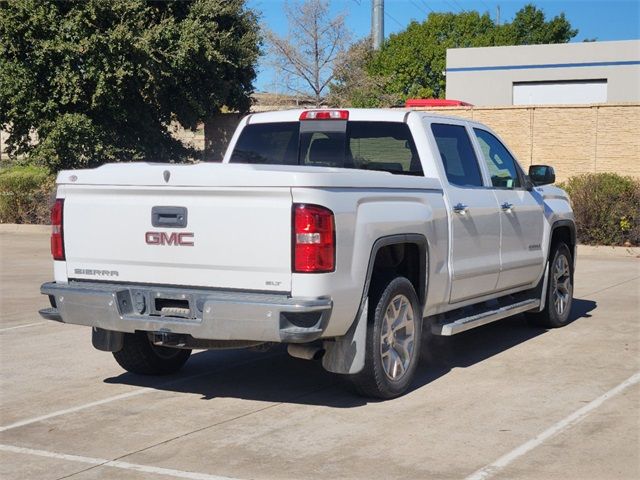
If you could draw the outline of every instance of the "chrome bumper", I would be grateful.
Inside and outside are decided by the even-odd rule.
[[[330,298],[298,299],[279,294],[263,294],[127,284],[115,284],[80,282],[73,282],[68,284],[46,283],[41,286],[41,293],[49,296],[53,306],[39,311],[42,318],[73,324],[90,326],[106,330],[131,333],[141,331],[186,334],[199,339],[222,340],[239,340],[294,343],[306,343],[320,338],[328,323],[332,308],[332,302]],[[180,309],[179,317],[173,309],[169,315],[157,310],[158,300],[175,301],[189,308]]]

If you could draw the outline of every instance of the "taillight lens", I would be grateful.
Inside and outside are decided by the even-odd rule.
[[[63,236],[63,215],[64,199],[57,199],[51,210],[51,223],[52,227],[51,242],[51,252],[54,260],[65,260],[65,256]]]
[[[335,240],[334,217],[333,212],[327,208],[315,205],[294,204],[293,229],[294,233],[293,238],[293,272],[302,273],[332,272],[335,268]]]

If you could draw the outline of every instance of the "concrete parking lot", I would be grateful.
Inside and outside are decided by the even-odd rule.
[[[226,351],[195,353],[180,374],[157,379],[125,373],[109,354],[92,349],[89,328],[42,321],[36,311],[48,303],[39,293],[39,284],[52,278],[47,233],[38,230],[0,231],[1,268],[0,277],[0,479],[148,479],[157,478],[218,479],[373,478],[388,479],[483,479],[640,479],[640,259],[634,254],[587,251],[579,257],[571,325],[552,331],[530,328],[520,316],[456,336],[434,349],[432,364],[423,363],[413,389],[402,398],[380,403],[353,396],[317,364],[291,358],[281,348],[270,352]]]

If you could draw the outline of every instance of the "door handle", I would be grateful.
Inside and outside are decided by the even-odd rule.
[[[514,205],[508,202],[503,202],[505,203],[502,203],[501,207],[503,211],[508,211],[512,210],[513,206]]]
[[[467,205],[462,203],[458,203],[453,207],[453,211],[456,213],[463,215],[468,211],[468,207]]]
[[[183,207],[155,206],[152,209],[152,223],[153,227],[170,228],[185,228],[187,225],[187,214],[188,216],[187,208]]]

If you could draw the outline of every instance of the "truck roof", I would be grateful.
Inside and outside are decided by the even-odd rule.
[[[404,108],[373,108],[369,109],[359,108],[320,108],[316,109],[296,109],[265,112],[250,114],[247,120],[247,124],[279,122],[286,122],[299,121],[301,113],[308,110],[329,111],[335,110],[344,111],[349,111],[349,121],[373,121],[404,122],[409,115],[417,115],[421,117],[433,117],[442,119],[446,118],[459,121],[464,120],[458,117],[448,116]]]

